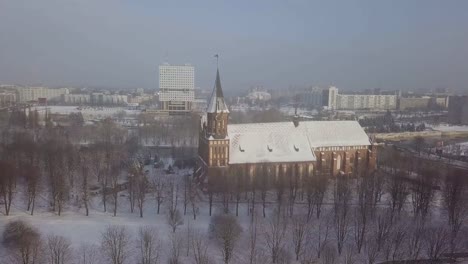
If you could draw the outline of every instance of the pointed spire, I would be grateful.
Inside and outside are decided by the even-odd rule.
[[[219,72],[219,69],[217,69],[215,84],[207,110],[208,113],[221,113],[219,112],[229,113],[229,111],[225,103],[222,89],[221,84]]]
[[[221,84],[219,73],[219,69],[217,69],[216,82],[215,80],[216,89],[215,87],[216,91],[216,96],[219,98],[224,98],[222,89]]]

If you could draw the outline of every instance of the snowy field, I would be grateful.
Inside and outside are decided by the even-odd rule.
[[[452,155],[459,156],[468,156],[468,142],[460,142],[462,143],[458,143],[449,145],[443,147],[443,151],[444,153],[448,153]]]
[[[468,126],[453,126],[446,124],[436,125],[426,124],[426,127],[437,131],[446,132],[468,132]]]

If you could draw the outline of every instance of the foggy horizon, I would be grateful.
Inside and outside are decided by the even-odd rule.
[[[71,0],[67,1],[47,0],[42,1],[20,0],[11,1],[0,0],[0,33],[3,39],[0,43],[0,83],[28,85],[132,88],[158,89],[158,65],[167,62],[171,64],[189,63],[195,67],[195,86],[204,89],[212,89],[216,70],[215,53],[220,55],[220,72],[224,90],[231,93],[259,85],[269,89],[286,88],[292,86],[324,86],[333,85],[345,91],[379,88],[383,90],[433,90],[441,87],[456,92],[465,92],[468,82],[466,58],[468,51],[468,17],[464,14],[468,3],[463,1],[441,1],[385,2],[363,1],[337,2],[299,1],[287,3],[276,1],[222,3],[215,1],[192,2],[112,1]]]

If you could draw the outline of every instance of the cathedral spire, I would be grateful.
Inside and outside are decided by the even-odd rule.
[[[207,110],[208,113],[229,113],[229,111],[227,107],[225,102],[221,85],[219,70],[218,68],[217,70],[215,84],[210,100]]]

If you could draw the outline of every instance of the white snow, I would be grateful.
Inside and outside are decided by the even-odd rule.
[[[468,126],[453,126],[446,124],[438,125],[434,125],[426,124],[426,126],[431,128],[434,130],[445,132],[454,132],[452,131],[461,132],[468,132]]]

